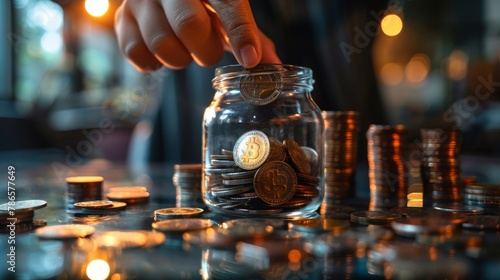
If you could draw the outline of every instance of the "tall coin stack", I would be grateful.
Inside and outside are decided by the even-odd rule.
[[[366,134],[368,144],[367,145],[368,150],[367,152],[369,168],[370,196],[370,210],[383,209],[389,207],[404,206],[404,202],[407,190],[407,173],[406,166],[403,160],[403,136],[407,129],[402,125],[391,126],[383,125],[372,125],[369,128]]]
[[[460,131],[456,130],[430,129],[421,129],[422,150],[421,165],[421,174],[423,185],[424,204],[435,202],[461,202],[462,196],[463,185],[460,174],[460,161],[459,157],[461,138]]]
[[[358,136],[359,128],[358,112],[352,111],[323,111],[324,128],[324,142],[325,154],[324,161],[325,195],[320,210],[320,214],[324,215],[328,213],[330,209],[340,204],[342,200],[353,196],[355,188],[355,180]]]
[[[173,183],[176,189],[176,207],[205,207],[202,197],[201,188],[202,164],[175,164],[174,167]]]

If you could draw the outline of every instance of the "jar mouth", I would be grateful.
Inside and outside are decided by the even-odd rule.
[[[259,81],[259,83],[274,83],[279,82],[293,86],[299,87],[303,87],[307,89],[312,90],[314,82],[311,69],[307,67],[299,66],[288,64],[260,64],[253,68],[247,69],[238,64],[228,65],[216,68],[215,71],[215,76],[212,82],[214,88],[219,89],[225,87],[231,87],[246,83],[253,83],[253,79],[248,79],[248,77],[269,76],[274,78]]]

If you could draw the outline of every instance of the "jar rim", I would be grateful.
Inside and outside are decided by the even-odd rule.
[[[228,86],[235,83],[248,83],[252,81],[247,81],[242,77],[268,75],[277,75],[280,82],[306,88],[312,91],[312,86],[314,82],[312,75],[313,72],[311,68],[289,64],[260,64],[253,68],[247,69],[238,64],[233,64],[231,65],[222,66],[215,69],[215,76],[212,81],[214,88],[218,88],[220,86]],[[271,79],[269,83],[276,83],[276,79]]]

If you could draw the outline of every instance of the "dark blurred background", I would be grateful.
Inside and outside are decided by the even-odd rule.
[[[178,76],[165,69],[149,74],[139,73],[124,58],[118,50],[113,28],[114,13],[121,0],[9,0],[0,2],[0,62],[0,158],[8,159],[56,154],[64,158],[67,167],[97,158],[122,163],[146,158],[140,155],[153,144],[147,140],[154,133],[156,116],[162,103],[165,79]],[[376,1],[378,6],[367,6],[360,0],[332,7],[332,16],[341,15],[336,22],[337,40],[329,43],[331,50],[311,45],[313,53],[327,56],[332,53],[337,55],[324,61],[334,61],[323,67],[331,72],[320,71],[306,62],[299,62],[315,70],[316,88],[314,98],[324,110],[359,109],[345,104],[356,104],[368,111],[366,115],[381,115],[372,122],[384,122],[388,124],[405,124],[408,128],[410,140],[418,138],[418,129],[425,127],[449,127],[461,129],[464,133],[463,152],[478,155],[500,155],[500,1],[492,0],[468,1],[420,1]],[[278,53],[304,52],[309,47],[308,40],[300,40],[300,30],[292,29],[301,19],[301,10],[284,0],[272,0],[266,9],[280,10],[289,32],[281,31],[281,27],[262,24],[262,28],[276,41]],[[163,139],[175,148],[184,129],[200,131],[188,134],[192,138],[191,161],[201,156],[201,121],[204,107],[208,106],[213,94],[209,89],[195,105],[183,104],[198,126],[186,123],[174,113],[166,125],[175,126],[178,133],[163,134]],[[356,90],[372,91],[381,104],[371,103],[369,99],[348,100],[357,96]],[[281,42],[282,37],[297,35],[294,47]],[[307,1],[306,12],[314,16],[316,0]],[[318,32],[306,34],[320,39],[325,34],[311,26]],[[282,55],[285,63],[297,63],[292,58]],[[254,12],[258,22],[265,16]]]

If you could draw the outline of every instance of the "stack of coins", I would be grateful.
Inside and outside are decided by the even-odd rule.
[[[403,206],[406,195],[407,187],[407,171],[403,159],[403,141],[402,137],[405,132],[405,127],[401,125],[394,126],[376,125],[371,125],[366,134],[368,145],[369,180],[370,184],[370,210],[382,209],[390,207]]]
[[[201,189],[202,164],[175,164],[174,167],[173,183],[176,189],[176,207],[205,207],[205,205],[202,198]]]
[[[36,226],[34,223],[34,210],[45,207],[47,204],[47,202],[43,200],[25,200],[21,201],[13,201],[0,205],[0,233],[21,233],[28,232],[34,229]]]
[[[102,185],[105,178],[98,176],[78,176],[76,177],[70,177],[66,178],[67,185],[66,202],[67,202],[66,207],[67,210],[73,210],[77,209],[74,205],[74,203],[85,201],[102,200]]]
[[[463,184],[460,173],[460,159],[459,159],[461,136],[459,130],[450,130],[446,131],[441,129],[421,129],[422,150],[421,165],[421,175],[423,184],[424,204],[431,202],[461,202],[462,196]]]
[[[281,141],[257,130],[253,130],[245,133],[239,137],[232,149],[221,149],[220,153],[208,155],[208,162],[205,166],[205,195],[210,204],[215,208],[228,210],[235,214],[233,211],[261,215],[291,212],[303,207],[320,197],[319,187],[320,181],[320,158],[317,151],[309,147],[301,146],[295,141],[289,138]]]
[[[474,184],[468,184],[464,186],[463,193],[463,203],[469,205],[474,206],[478,206],[484,209],[485,213],[498,215],[500,212],[500,185],[490,184],[484,184],[476,183]]]
[[[108,190],[106,197],[111,200],[114,201],[124,202],[128,204],[135,204],[144,203],[149,201],[150,193],[148,192],[146,187],[140,186],[126,186],[124,187],[113,187]]]
[[[325,154],[324,159],[325,192],[323,202],[320,209],[320,213],[323,214],[330,212],[329,208],[331,208],[341,203],[343,199],[353,196],[355,188],[355,179],[358,135],[359,129],[358,112],[352,111],[323,111],[325,143],[324,141]]]

